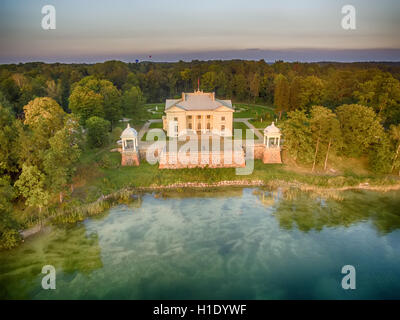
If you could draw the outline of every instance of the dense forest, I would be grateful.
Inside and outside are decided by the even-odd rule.
[[[241,102],[274,106],[277,118],[281,120],[285,147],[296,162],[312,166],[312,172],[318,165],[326,169],[330,154],[339,154],[346,157],[368,157],[371,171],[380,174],[397,174],[400,169],[400,63],[288,63],[280,61],[270,64],[263,61],[200,61],[169,63],[126,63],[115,61],[93,64],[64,64],[26,63],[0,66],[0,247],[12,247],[18,240],[18,224],[13,214],[16,205],[34,209],[40,214],[55,198],[62,204],[65,191],[73,187],[71,182],[84,148],[98,148],[104,145],[107,138],[107,132],[112,132],[117,121],[123,116],[134,117],[145,102],[161,102],[168,98],[179,97],[182,91],[192,91],[200,80],[200,88],[206,91],[215,91],[218,98],[232,99],[234,103]]]

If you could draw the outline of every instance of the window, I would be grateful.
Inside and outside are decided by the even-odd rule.
[[[189,123],[189,129],[192,129],[192,123]]]
[[[197,119],[201,119],[201,115],[199,115],[198,114]]]
[[[221,119],[221,121],[225,121],[225,116],[222,116]]]
[[[225,125],[222,125],[221,127],[221,131],[225,131]]]
[[[207,115],[207,119],[210,119],[212,117],[209,115]]]
[[[198,123],[198,130],[201,130],[201,123]]]
[[[210,123],[207,123],[207,130],[210,130]]]
[[[178,121],[178,118],[176,117],[174,117],[174,121]]]
[[[188,119],[192,119],[192,116],[190,115],[189,114]]]

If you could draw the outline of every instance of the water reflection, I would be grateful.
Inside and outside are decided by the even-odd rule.
[[[302,231],[307,232],[311,230],[321,230],[325,227],[347,227],[357,223],[370,220],[376,229],[381,234],[386,234],[400,228],[400,210],[395,210],[400,208],[400,198],[398,192],[394,192],[380,193],[368,191],[353,191],[324,193],[318,192],[306,192],[295,189],[284,190],[280,189],[273,191],[260,189],[256,189],[253,193],[257,196],[263,205],[274,208],[274,215],[279,222],[280,227],[286,229],[297,228]]]
[[[111,209],[108,213],[88,219],[84,223],[68,228],[56,228],[32,239],[16,250],[0,253],[0,298],[70,299],[275,299],[324,298],[328,299],[349,298],[399,298],[400,286],[400,240],[399,193],[348,192],[337,194],[310,193],[279,189],[275,191],[258,188],[225,188],[205,190],[175,190],[141,194],[134,196],[128,194],[118,203],[125,203]],[[357,277],[367,279],[361,288],[349,295],[340,289],[341,267],[345,264],[354,264],[358,271]],[[44,264],[53,264],[57,270],[57,289],[53,292],[40,289],[41,269]]]
[[[97,233],[87,234],[85,226],[81,224],[80,225],[68,228],[56,228],[50,231],[45,231],[31,239],[17,249],[0,253],[0,299],[9,298],[23,299],[29,297],[34,293],[30,290],[37,292],[39,289],[41,279],[38,278],[44,265],[53,265],[56,269],[58,275],[62,273],[67,277],[72,276],[77,272],[87,275],[103,266],[101,256]]]

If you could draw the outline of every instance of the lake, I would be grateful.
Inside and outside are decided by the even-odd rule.
[[[0,253],[0,298],[33,299],[400,299],[400,192],[381,193],[365,191],[347,191],[333,197],[323,197],[311,193],[272,191],[255,188],[232,188],[204,191],[171,192],[140,194],[130,203],[117,206],[99,216],[69,227],[54,227],[26,240],[24,244],[13,250]],[[53,265],[56,269],[56,290],[44,290],[41,286],[43,265]],[[343,265],[353,265],[356,271],[356,290],[344,290],[340,284],[344,276],[341,272]]]

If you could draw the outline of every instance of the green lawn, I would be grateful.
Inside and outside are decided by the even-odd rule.
[[[235,109],[234,118],[251,118],[255,119],[267,113],[273,115],[275,109],[271,106],[266,106],[253,104],[243,103],[235,103],[234,105]]]
[[[163,129],[163,123],[161,122],[154,122],[150,124],[149,128],[151,129],[156,128]]]
[[[152,119],[161,119],[164,114],[164,103],[153,103],[149,104],[146,104],[142,106],[134,113],[125,115],[125,117],[132,119],[130,122],[132,126],[132,124],[140,126],[144,124],[147,120]],[[155,109],[156,105],[157,107],[157,112]],[[153,111],[154,112],[149,112],[149,110]]]

